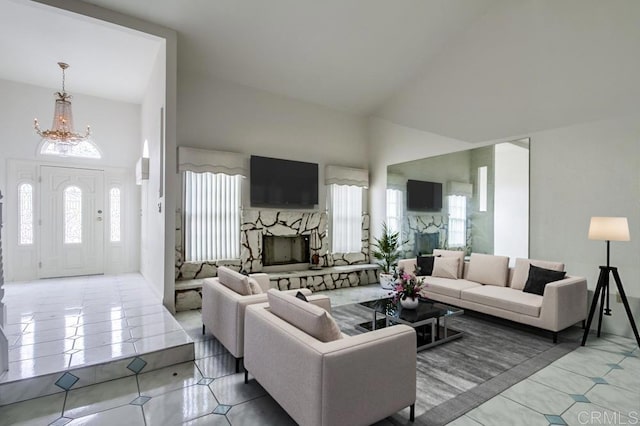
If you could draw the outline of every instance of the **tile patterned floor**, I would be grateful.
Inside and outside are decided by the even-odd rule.
[[[201,334],[200,311],[179,312],[177,318],[184,330],[195,342],[195,361],[184,363],[107,382],[75,389],[66,392],[0,407],[0,425],[80,424],[175,425],[286,425],[295,423],[254,380],[245,386],[242,374],[234,374],[234,360],[212,336]],[[459,418],[450,424],[466,425],[634,424],[640,417],[640,351],[631,339],[608,335],[599,339],[591,337],[586,346],[577,349]],[[352,303],[375,294],[386,293],[373,286],[330,293],[334,304]],[[395,418],[393,422],[383,421],[379,425],[398,424]],[[418,419],[417,425],[426,419]]]

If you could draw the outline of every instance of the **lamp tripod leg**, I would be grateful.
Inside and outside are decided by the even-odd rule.
[[[601,334],[601,329],[603,317],[603,313],[610,315],[610,313],[606,313],[607,309],[605,307],[605,300],[608,299],[609,285],[609,273],[607,271],[606,275],[603,281],[600,304],[600,308],[598,321],[597,336],[599,338]]]
[[[602,290],[604,278],[604,274],[608,274],[608,271],[601,269],[599,277],[590,309],[585,328],[582,341],[580,346],[585,346],[593,318]]]
[[[640,348],[640,336],[631,311],[621,280],[618,273],[617,269],[613,269],[613,274],[616,285],[622,301],[625,308],[626,313],[630,322],[636,341]]]

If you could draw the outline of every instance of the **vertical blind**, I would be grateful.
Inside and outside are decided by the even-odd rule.
[[[332,251],[336,253],[340,253],[361,252],[362,229],[361,225],[362,215],[362,188],[358,186],[331,184],[330,187],[330,202],[332,246]]]
[[[448,198],[449,222],[448,237],[448,243],[449,247],[462,247],[466,245],[466,197],[458,195],[450,195]]]
[[[401,233],[401,223],[403,215],[402,190],[389,188],[386,191],[386,198],[387,204],[386,209],[387,217],[386,221],[387,227],[390,232],[394,232]]]
[[[189,171],[184,171],[185,207],[185,260],[190,261],[201,261],[240,258],[240,227],[241,175],[232,176],[220,173],[197,173]]]

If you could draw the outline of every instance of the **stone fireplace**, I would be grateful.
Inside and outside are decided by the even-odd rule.
[[[421,255],[433,254],[433,250],[440,248],[440,232],[425,233],[415,232],[414,235],[414,255],[422,254]]]
[[[310,251],[310,235],[304,235],[282,236],[268,235],[263,235],[262,240],[262,262],[263,266],[289,265],[294,264],[309,263],[311,258]]]

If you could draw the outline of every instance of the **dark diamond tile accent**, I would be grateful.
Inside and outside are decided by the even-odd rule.
[[[567,426],[567,423],[563,420],[562,416],[545,414],[544,416],[545,416],[550,425],[562,425]]]
[[[73,354],[80,352],[80,350],[78,349],[71,349],[64,352],[64,353],[72,355]]]
[[[211,378],[207,378],[205,377],[201,379],[197,382],[197,384],[202,385],[208,385],[214,381],[215,380]]]
[[[125,342],[132,343],[134,343],[138,341],[139,340],[141,339],[137,338],[131,338],[126,340],[125,341]]]
[[[69,372],[65,372],[55,383],[55,385],[66,391],[67,391],[80,379]]]
[[[73,419],[65,417],[60,417],[62,418],[59,418],[55,421],[49,424],[51,425],[48,426],[62,426],[67,424],[73,420]]]
[[[612,369],[623,369],[622,367],[617,364],[608,364],[606,365]]]
[[[608,384],[608,383],[604,378],[598,377],[593,377],[592,380],[595,384]]]
[[[620,353],[623,355],[629,357],[635,357],[637,356],[633,353],[635,352],[629,351],[624,351]]]
[[[128,364],[127,368],[133,372],[137,374],[139,374],[147,364],[147,362],[143,360],[143,359],[139,357],[136,357]]]
[[[233,407],[229,405],[219,404],[213,411],[214,414],[219,414],[226,415],[228,411]]]
[[[591,402],[585,395],[577,394],[571,394],[570,396],[575,400],[573,401],[580,402],[589,403]]]
[[[132,405],[142,406],[152,398],[147,396],[140,396],[129,403]]]

